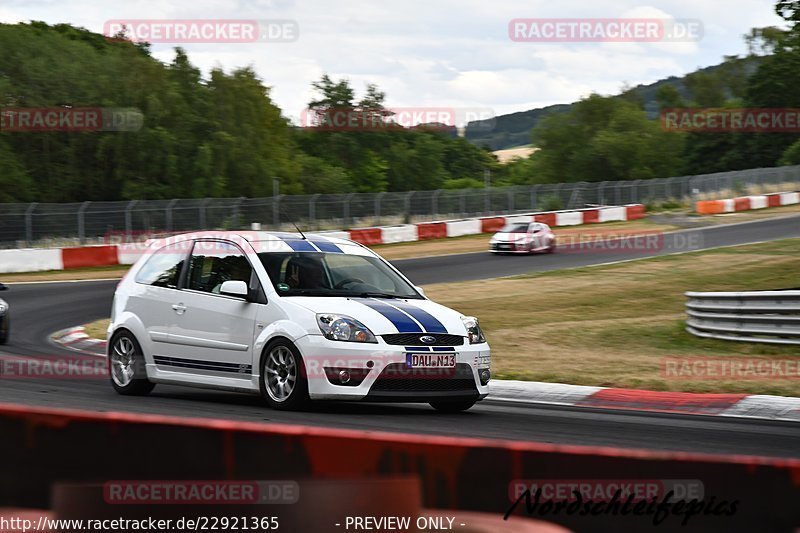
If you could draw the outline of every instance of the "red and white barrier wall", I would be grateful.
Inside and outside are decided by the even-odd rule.
[[[747,196],[720,200],[698,201],[696,208],[697,214],[715,214],[760,209],[771,207],[776,207],[800,203],[800,193],[796,192],[783,192],[763,195]]]
[[[411,224],[353,229],[345,231],[319,232],[325,235],[353,240],[368,245],[409,242],[496,232],[508,222],[542,222],[554,227],[640,219],[644,217],[645,207],[641,203],[622,206],[602,207],[565,211],[560,211],[430,222]],[[65,248],[0,250],[0,273],[7,273],[73,269],[78,268],[132,264],[140,257],[144,247],[143,243],[119,244]]]
[[[554,227],[640,219],[644,217],[645,207],[641,204],[632,204],[625,206],[601,207],[576,210],[535,213],[491,217],[429,222],[400,225],[353,229],[348,231],[319,232],[326,235],[350,239],[366,245],[387,244],[402,242],[412,242],[426,240],[496,232],[508,222],[542,222]]]

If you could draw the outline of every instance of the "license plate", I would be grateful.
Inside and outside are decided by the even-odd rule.
[[[406,353],[406,366],[410,368],[454,368],[456,364],[456,353]]]

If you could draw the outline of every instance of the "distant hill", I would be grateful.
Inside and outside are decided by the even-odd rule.
[[[557,104],[549,106],[499,116],[489,121],[480,121],[470,122],[465,131],[465,138],[476,145],[490,147],[492,151],[527,145],[531,143],[531,131],[541,119],[550,114],[567,112],[573,104]],[[658,105],[656,98],[657,91],[664,85],[673,85],[685,100],[690,98],[684,83],[684,77],[672,76],[647,85],[639,85],[626,92],[626,96],[634,97],[642,102],[649,118],[655,119],[658,115]],[[757,69],[759,58],[747,58],[745,69],[749,76]],[[698,72],[713,73],[722,65],[715,65],[696,71]]]

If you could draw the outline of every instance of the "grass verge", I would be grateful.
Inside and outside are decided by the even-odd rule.
[[[426,293],[436,301],[465,313],[479,317],[492,347],[494,377],[603,386],[698,392],[733,392],[800,396],[800,379],[720,380],[677,379],[662,376],[662,360],[667,357],[782,358],[800,358],[800,348],[713,340],[697,338],[684,331],[684,291],[761,290],[800,287],[800,238],[742,246],[609,265],[534,274],[513,278],[426,286]]]

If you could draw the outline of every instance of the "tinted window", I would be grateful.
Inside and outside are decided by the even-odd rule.
[[[528,223],[509,223],[500,230],[500,232],[515,233],[525,233],[528,231],[529,225]]]
[[[215,294],[219,294],[222,283],[231,280],[243,281],[250,285],[252,269],[247,259],[241,250],[233,244],[217,241],[197,241],[192,253],[188,278],[186,288]]]
[[[177,243],[166,246],[154,253],[137,274],[135,280],[136,282],[149,285],[171,288],[177,288],[179,277],[186,255],[186,243]]]
[[[294,252],[296,253],[259,253],[258,255],[278,293],[284,296],[348,296],[357,297],[367,295],[395,296],[405,298],[421,298],[415,289],[378,257],[335,253]]]

